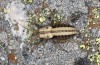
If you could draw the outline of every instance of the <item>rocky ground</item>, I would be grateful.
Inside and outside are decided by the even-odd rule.
[[[42,0],[4,0],[0,0],[0,65],[100,65],[100,60],[98,60],[99,55],[100,51],[99,49],[100,43],[100,26],[99,28],[100,22],[100,1],[98,0],[45,0],[45,3],[49,4],[47,5],[51,10],[56,9],[60,16],[63,17],[62,21],[64,20],[65,22],[75,27],[81,33],[75,36],[67,42],[63,44],[60,44],[67,52],[61,50],[54,45],[55,44],[49,41],[43,43],[45,43],[46,44],[36,46],[25,42],[28,36],[27,31],[28,31],[27,28],[26,30],[29,19],[29,13],[31,16],[31,14],[35,16],[35,10],[37,11],[39,11],[35,9],[43,6],[41,5],[40,4],[44,1]],[[89,10],[89,6],[90,8],[94,7],[98,7],[99,11],[94,15],[95,16],[99,17],[97,18],[92,19],[95,21],[90,21],[91,17],[93,17],[90,12]],[[77,20],[73,21],[69,20],[69,19],[74,12],[81,12],[82,14]],[[40,24],[43,25],[48,25],[48,23],[43,23],[45,24]],[[91,56],[92,54],[92,58],[91,60]],[[93,24],[90,23],[92,22]],[[95,11],[97,10],[93,10]],[[94,13],[96,12],[92,12]],[[99,12],[99,15],[98,13]],[[42,14],[41,15],[42,17]]]

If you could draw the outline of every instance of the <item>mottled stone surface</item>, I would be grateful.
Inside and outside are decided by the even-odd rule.
[[[6,30],[2,30],[0,29],[0,65],[8,65],[7,56],[7,50],[10,52],[12,49],[16,49],[16,51],[14,52],[17,59],[17,65],[74,65],[74,62],[76,58],[84,58],[87,54],[86,52],[81,50],[79,47],[79,46],[83,41],[82,37],[77,38],[77,36],[76,36],[67,42],[63,44],[60,44],[62,48],[63,48],[69,52],[67,52],[63,51],[58,48],[52,43],[48,41],[46,44],[42,45],[40,45],[37,47],[31,45],[26,43],[24,43],[23,39],[25,38],[22,33],[18,36],[16,36],[14,32],[12,32],[11,28],[11,19],[15,16],[11,16],[6,19],[8,17],[4,16],[8,14],[4,13],[6,14],[0,12],[0,18],[3,18],[1,19],[0,20],[0,27],[1,28]],[[65,17],[66,20],[70,15],[71,17],[71,13],[74,13],[76,11],[81,11],[83,14],[77,21],[73,22],[67,22],[70,24],[74,26],[80,31],[87,27],[87,16],[88,10],[86,5],[86,1],[87,2],[91,3],[92,6],[98,6],[98,1],[90,0],[46,0],[46,1],[49,5],[51,9],[56,9],[59,13],[60,15]],[[25,20],[27,16],[27,15],[24,17],[25,16],[20,16],[20,13],[24,14],[25,12],[29,12],[29,11],[34,12],[34,9],[38,7],[41,2],[41,0],[34,0],[32,4],[20,4],[22,5],[15,3],[17,7],[24,6],[24,9],[23,7],[19,8],[21,9],[21,11],[17,11],[13,13],[19,12],[19,16],[18,14],[19,18],[15,18],[13,19],[17,19],[18,22],[20,18],[21,17],[23,17],[22,19],[25,21],[27,20]],[[100,29],[92,29],[90,33],[93,34],[93,37],[100,37]],[[5,1],[0,1],[0,5],[1,5],[5,8],[10,4],[11,0],[3,0]],[[7,36],[10,32],[10,42],[7,41]],[[23,3],[19,0],[14,0],[11,2],[18,1],[19,3]],[[10,44],[9,49],[7,49],[7,46],[9,42]],[[14,64],[10,62],[9,65],[13,65]],[[23,32],[21,31],[25,28],[21,28],[20,31]],[[80,42],[76,40],[80,40],[82,42]],[[26,11],[24,12],[22,11]],[[14,35],[12,34],[14,33]]]

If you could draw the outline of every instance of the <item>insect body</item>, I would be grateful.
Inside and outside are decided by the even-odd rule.
[[[47,26],[47,27],[40,28],[39,31],[39,38],[42,38],[47,39],[59,36],[65,36],[72,35],[77,33],[76,28],[72,27],[60,27],[52,28],[51,26]]]
[[[42,44],[45,44],[47,40],[48,41],[48,40],[51,40],[51,42],[53,42],[54,45],[56,45],[56,47],[60,48],[62,50],[68,52],[59,45],[59,43],[66,43],[68,40],[69,39],[78,33],[78,32],[76,28],[72,26],[67,24],[62,24],[63,23],[55,24],[55,25],[48,25],[48,26],[43,26],[43,27],[38,28],[38,30],[35,30],[35,32],[33,33],[33,37],[36,37],[36,38],[32,38],[32,40],[34,42],[35,45],[37,45],[42,43]],[[35,40],[34,39],[35,39]],[[33,40],[34,40],[34,41]]]
[[[61,21],[65,21],[66,20],[61,20],[64,18],[55,10],[57,9],[53,9],[53,11],[49,6],[47,7],[45,2],[44,0],[41,4],[42,7],[39,7],[35,9],[35,13],[30,17],[32,18],[29,18],[28,33],[27,33],[29,37],[28,38],[28,42],[26,43],[31,43],[37,46],[39,45],[37,44],[42,44],[40,43],[44,44],[49,40],[55,44],[56,45],[59,43],[65,43],[69,39],[78,33],[78,32],[75,27],[72,26],[68,24],[61,23]],[[76,13],[78,14],[76,14],[71,17],[68,17],[70,18],[66,21],[69,21],[69,20],[74,22],[74,20],[76,20],[80,17],[79,15],[81,14]],[[30,33],[31,31],[31,35]],[[33,21],[30,21],[31,20]]]
[[[71,37],[72,37],[76,34],[78,33],[76,28],[70,25],[66,24],[57,24],[55,25],[51,26],[53,25],[49,26],[51,25],[47,26],[41,27],[37,30],[39,31],[34,33],[38,33],[37,35],[39,39],[47,40],[52,39],[53,41],[60,42],[63,40],[65,40],[65,41]],[[33,35],[35,36],[37,34]],[[64,42],[63,41],[63,43],[64,43]]]
[[[40,18],[37,18],[39,20],[36,20],[29,22],[28,27],[27,31],[28,29],[28,34],[27,32],[28,36],[28,39],[27,37],[26,43],[32,43],[34,45],[38,46],[38,45],[47,43],[48,39],[49,40],[55,44],[56,45],[60,43],[66,43],[68,40],[69,39],[78,33],[77,29],[73,26],[69,25],[70,24],[61,23],[61,20],[58,21],[58,20],[59,19],[55,20],[52,18],[57,18],[53,16],[47,16],[45,21],[40,24],[39,21]],[[49,19],[49,22],[47,24],[43,25],[42,24],[47,22]],[[35,18],[33,17],[35,20],[36,18],[35,16]]]

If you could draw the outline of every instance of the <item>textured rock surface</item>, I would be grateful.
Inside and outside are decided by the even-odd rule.
[[[79,58],[83,58],[88,54],[85,52],[80,50],[79,46],[83,41],[83,39],[79,37],[78,39],[76,36],[68,42],[64,43],[66,44],[61,44],[61,48],[62,47],[68,51],[69,52],[62,51],[57,48],[56,47],[53,43],[49,42],[43,45],[39,45],[38,47],[35,47],[29,44],[24,43],[23,40],[25,40],[26,36],[26,32],[23,33],[23,29],[25,31],[27,30],[23,27],[24,25],[22,24],[23,26],[19,25],[19,27],[20,27],[18,32],[16,36],[16,31],[13,30],[13,24],[17,23],[13,21],[17,20],[21,25],[20,21],[22,21],[22,23],[26,22],[25,26],[26,25],[27,17],[26,12],[33,11],[34,13],[34,9],[41,3],[41,0],[34,0],[32,4],[24,4],[19,0],[3,0],[5,1],[0,1],[0,5],[1,5],[8,10],[10,6],[10,8],[16,8],[13,11],[13,12],[8,13],[10,11],[6,11],[8,12],[6,13],[1,13],[0,11],[0,18],[3,18],[1,19],[0,20],[0,28],[4,29],[1,31],[0,29],[0,65],[8,65],[7,56],[7,50],[10,52],[12,49],[16,49],[16,51],[14,52],[17,59],[17,65],[74,65],[74,59]],[[69,22],[68,23],[75,26],[79,31],[82,31],[85,27],[86,29],[87,23],[87,16],[88,10],[86,4],[86,2],[90,2],[92,6],[98,6],[98,1],[86,0],[46,0],[46,1],[49,5],[51,9],[56,9],[61,15],[62,16],[66,19],[70,16],[71,16],[71,13],[74,13],[76,11],[81,11],[83,14],[77,21],[73,23]],[[100,29],[92,29],[90,33],[92,33],[94,37],[100,37]],[[10,42],[9,42],[8,42],[7,37],[8,34],[10,34]],[[8,50],[7,47],[8,43],[11,43]],[[13,65],[10,61],[9,65]],[[80,42],[76,41],[78,40],[82,41]],[[20,3],[17,3],[18,2]]]

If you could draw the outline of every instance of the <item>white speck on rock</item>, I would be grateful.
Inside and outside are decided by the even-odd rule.
[[[20,49],[23,50],[23,45],[24,45],[23,41],[20,45]]]

